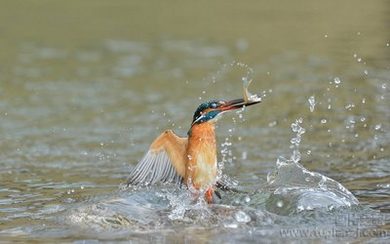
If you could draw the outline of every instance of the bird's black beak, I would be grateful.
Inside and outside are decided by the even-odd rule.
[[[242,98],[240,99],[236,99],[229,101],[227,101],[218,108],[222,111],[226,111],[238,109],[256,104],[261,102],[261,100],[256,100],[250,101],[252,100],[246,101]]]

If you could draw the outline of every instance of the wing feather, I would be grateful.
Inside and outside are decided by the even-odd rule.
[[[149,150],[145,155],[133,169],[130,174],[127,180],[127,186],[132,185],[138,185],[142,184],[146,185],[155,184],[159,182],[165,183],[166,182],[181,184],[185,174],[185,167],[186,159],[185,154],[187,143],[187,138],[178,137],[173,131],[167,130],[160,135],[152,144]]]

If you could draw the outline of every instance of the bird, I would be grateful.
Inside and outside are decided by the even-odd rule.
[[[217,178],[217,148],[215,126],[218,119],[226,112],[244,108],[258,103],[262,100],[235,99],[230,101],[217,99],[200,104],[194,113],[191,125],[186,137],[180,137],[171,130],[166,130],[153,141],[149,149],[145,155],[131,171],[126,183],[128,187],[132,185],[151,185],[159,183],[172,183],[182,185],[186,185],[188,189],[192,190],[195,194],[204,193],[204,198],[207,203],[214,203],[214,195],[220,196],[215,190],[216,186],[222,188],[226,187],[223,181]]]

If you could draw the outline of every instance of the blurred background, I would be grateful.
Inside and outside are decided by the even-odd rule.
[[[17,0],[3,1],[0,10],[0,185],[0,234],[13,239],[42,229],[54,237],[62,235],[45,229],[47,218],[84,202],[91,197],[117,191],[119,184],[124,182],[131,168],[143,155],[154,138],[163,130],[169,128],[184,136],[188,129],[194,112],[199,103],[214,98],[238,98],[242,96],[242,77],[254,78],[250,91],[263,95],[263,103],[248,109],[241,114],[231,114],[219,122],[218,137],[225,172],[238,180],[243,187],[253,190],[264,184],[278,157],[290,157],[291,123],[302,117],[305,130],[300,148],[303,166],[335,179],[352,191],[362,204],[382,212],[389,212],[390,170],[390,104],[389,100],[390,54],[390,1],[344,1],[198,1],[189,3],[184,1],[81,1]],[[314,100],[312,113],[308,100],[311,96]]]

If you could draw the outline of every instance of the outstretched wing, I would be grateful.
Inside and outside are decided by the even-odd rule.
[[[179,137],[171,130],[167,130],[160,135],[152,144],[149,150],[146,154],[135,167],[130,174],[127,180],[127,186],[143,184],[147,185],[154,184],[158,182],[164,182],[181,183],[185,174],[185,166],[186,158],[185,153],[188,139]]]

